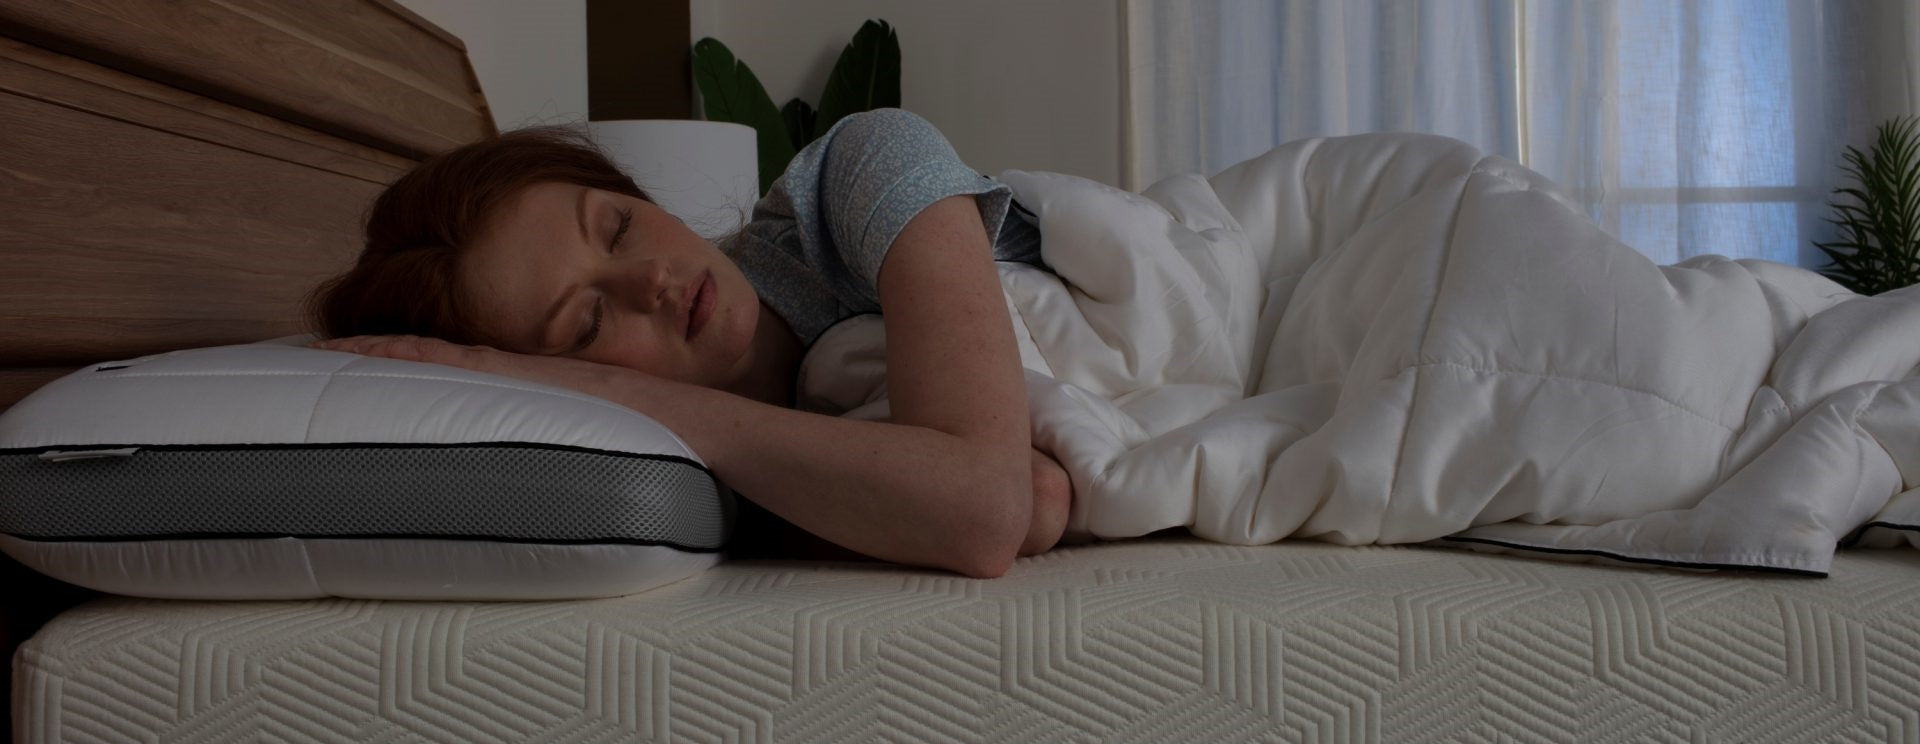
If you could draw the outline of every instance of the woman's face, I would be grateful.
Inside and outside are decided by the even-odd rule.
[[[683,382],[721,389],[744,376],[749,368],[760,307],[755,291],[730,258],[655,205],[637,198],[571,184],[541,182],[506,200],[462,258],[459,280],[479,324],[497,347],[522,353],[567,356],[629,368]]]

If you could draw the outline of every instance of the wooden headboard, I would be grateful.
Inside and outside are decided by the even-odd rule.
[[[381,187],[423,157],[493,133],[492,121],[460,41],[389,0],[5,0],[0,3],[0,411],[43,383],[86,364],[180,348],[245,342],[303,332],[302,303],[309,288],[352,263],[365,210]]]

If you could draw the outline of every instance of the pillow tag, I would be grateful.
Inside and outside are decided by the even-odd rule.
[[[49,462],[63,462],[67,461],[113,457],[129,457],[139,451],[140,447],[130,447],[126,448],[89,450],[51,451],[39,453],[38,459]]]

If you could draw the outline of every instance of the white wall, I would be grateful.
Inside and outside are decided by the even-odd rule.
[[[938,125],[969,165],[989,175],[1013,168],[1059,171],[1118,185],[1122,144],[1120,0],[832,0],[691,0],[693,39],[716,37],[750,66],[778,107],[797,95],[815,106],[835,59],[865,19],[882,18],[895,27],[903,50],[902,105]]]
[[[524,126],[581,122],[587,120],[587,63],[585,0],[399,0],[402,5],[460,38],[467,46],[469,59],[491,109],[496,125],[503,130]]]

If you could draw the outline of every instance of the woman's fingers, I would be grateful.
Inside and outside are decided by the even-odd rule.
[[[521,354],[479,345],[463,345],[429,337],[401,335],[347,337],[314,342],[309,347],[392,359],[440,364],[562,387],[606,398],[611,390],[607,386],[629,384],[635,371],[570,358]]]
[[[486,364],[487,347],[459,345],[435,338],[405,335],[386,335],[382,336],[358,336],[320,341],[309,345],[316,348],[411,361],[434,363],[477,369],[481,368]]]
[[[1058,543],[1065,529],[1070,513],[1072,494],[1070,477],[1061,465],[1049,455],[1038,449],[1032,449],[1031,454],[1034,505],[1027,537],[1017,555],[1033,555],[1047,551]]]

